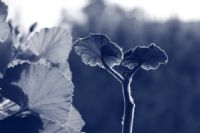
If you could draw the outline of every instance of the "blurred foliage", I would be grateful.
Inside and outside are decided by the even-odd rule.
[[[135,80],[132,86],[136,104],[136,112],[134,124],[134,133],[199,133],[200,129],[200,106],[198,105],[200,102],[200,78],[200,62],[200,22],[183,22],[177,18],[172,18],[164,22],[150,20],[141,9],[134,9],[131,11],[125,11],[117,6],[111,5],[107,5],[101,0],[91,0],[88,6],[84,8],[84,12],[86,15],[88,21],[84,25],[74,24],[72,28],[74,41],[78,38],[87,36],[90,33],[100,33],[108,35],[111,39],[113,41],[117,43],[126,50],[134,47],[137,45],[149,45],[150,43],[154,43],[163,48],[169,56],[169,61],[167,65],[163,66],[159,70],[146,72],[142,71],[136,74]],[[90,133],[121,133],[121,117],[123,113],[123,103],[122,96],[119,84],[108,74],[98,67],[92,69],[88,66],[84,65],[79,57],[73,51],[70,56],[70,62],[73,75],[73,81],[76,87],[75,90],[75,99],[74,103],[83,115],[83,119],[87,122],[84,131]]]

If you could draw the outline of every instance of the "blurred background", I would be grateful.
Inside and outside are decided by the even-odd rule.
[[[170,0],[166,1],[162,0],[75,0],[53,0],[49,1],[45,0],[34,0],[30,1],[20,0],[4,0],[9,6],[9,19],[11,19],[18,25],[20,25],[25,32],[32,23],[38,22],[38,30],[44,27],[59,26],[67,28],[71,30],[73,35],[74,41],[80,37],[84,37],[91,33],[102,33],[108,35],[112,41],[117,43],[126,50],[133,48],[138,45],[148,45],[151,43],[155,43],[166,51],[169,57],[169,61],[167,65],[161,67],[157,70],[148,72],[141,70],[136,74],[132,85],[136,106],[134,125],[134,133],[200,133],[200,37],[200,17],[198,4],[198,0]],[[73,76],[73,81],[75,85],[74,104],[76,108],[80,111],[86,124],[82,131],[89,133],[120,133],[123,110],[123,102],[120,84],[104,70],[97,67],[92,68],[82,63],[81,58],[72,51],[69,60]]]

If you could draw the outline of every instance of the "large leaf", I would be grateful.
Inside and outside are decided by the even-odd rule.
[[[48,29],[48,28],[43,29],[39,32],[37,32],[28,40],[27,44],[30,48],[30,49],[39,59],[42,58],[46,59],[52,62],[53,63],[64,63],[68,57],[69,54],[71,50],[72,44],[72,40],[71,33],[68,31],[64,29],[56,27]]]
[[[3,42],[9,37],[10,33],[10,29],[7,23],[6,24],[7,12],[8,8],[6,4],[5,6],[5,3],[4,3],[0,0],[0,42]]]
[[[65,125],[60,125],[54,122],[46,120],[47,119],[43,119],[43,123],[44,123],[43,125],[44,129],[40,132],[43,133],[81,133],[82,128],[84,125],[85,124],[81,117],[81,116],[77,110],[72,106],[71,105],[71,109],[69,114],[68,121]]]
[[[126,52],[125,51],[123,62],[122,60],[122,65],[123,65],[131,69],[135,67],[135,66],[139,64],[143,69],[147,70],[156,69],[158,68],[160,64],[164,64],[167,63],[168,59],[166,53],[157,46],[154,44],[152,44],[147,47],[144,47],[140,46]]]
[[[91,66],[97,66],[97,65],[103,68],[102,58],[104,60],[106,64],[110,67],[112,67],[115,65],[119,65],[122,59],[122,49],[116,44],[112,42],[111,41],[107,36],[99,34],[90,34],[88,37],[80,39],[79,40],[75,42],[75,52],[79,55],[81,56],[83,62]]]
[[[64,75],[60,73],[60,71],[55,68],[50,67],[42,64],[33,64],[23,63],[25,64],[15,66],[10,68],[6,70],[6,72],[4,76],[4,80],[8,82],[13,84],[21,89],[23,93],[27,96],[28,100],[28,101],[24,100],[24,98],[17,98],[22,101],[16,101],[14,102],[22,103],[21,106],[22,110],[29,110],[34,113],[38,114],[43,117],[51,121],[53,121],[60,124],[64,124],[67,122],[68,114],[69,114],[72,100],[73,90],[73,84],[63,76]],[[1,88],[5,90],[7,89],[5,88]]]

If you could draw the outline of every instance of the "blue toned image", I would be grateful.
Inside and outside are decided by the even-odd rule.
[[[137,0],[133,1],[127,0],[53,0],[49,1],[43,0],[0,0],[0,133],[200,133],[200,110],[199,106],[200,100],[200,62],[200,17],[197,12],[199,9],[195,0],[188,0],[184,1],[176,0],[163,1],[155,0],[150,1],[146,0]],[[188,11],[184,11],[187,7]]]

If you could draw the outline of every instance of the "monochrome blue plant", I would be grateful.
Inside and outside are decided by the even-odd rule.
[[[35,32],[38,23],[33,23],[26,34],[21,32],[19,26],[12,26],[12,21],[6,22],[8,7],[0,0],[0,120],[4,120],[10,117],[16,116],[21,118],[26,117],[31,114],[41,119],[44,127],[38,132],[43,133],[83,133],[82,128],[85,124],[80,114],[73,104],[74,85],[72,82],[72,75],[68,61],[69,55],[73,47],[73,46],[77,55],[81,56],[82,62],[92,67],[97,66],[109,72],[114,78],[118,80],[122,87],[123,98],[124,102],[124,112],[122,122],[122,133],[132,133],[133,129],[133,123],[135,107],[135,103],[132,94],[131,83],[136,72],[141,68],[145,70],[155,70],[162,64],[166,64],[168,60],[167,54],[161,48],[154,44],[150,44],[149,46],[139,46],[124,52],[122,48],[107,36],[102,34],[97,34],[91,33],[87,37],[78,39],[73,45],[72,39],[71,32],[65,29],[59,27],[45,28],[41,29],[39,32]],[[115,66],[122,67],[122,72],[116,71]]]
[[[98,66],[106,70],[112,75],[121,83],[122,87],[123,96],[124,102],[124,113],[122,123],[122,133],[132,133],[133,128],[133,124],[135,105],[133,97],[131,92],[132,92],[130,85],[131,85],[134,74],[136,73],[138,69],[142,68],[146,70],[153,70],[158,68],[160,64],[166,64],[168,60],[166,53],[157,46],[154,44],[152,44],[147,47],[139,46],[122,54],[122,48],[121,48],[115,43],[110,41],[110,40],[107,36],[100,34],[90,34],[89,36],[83,39],[79,39],[79,40],[75,42],[75,52],[79,55],[81,56],[83,62],[91,66]],[[121,74],[112,67],[116,65],[128,67],[129,71],[128,72],[125,68],[122,74]]]
[[[7,7],[4,3],[0,1],[0,73],[0,120],[3,120],[9,117],[15,116],[20,117],[26,117],[30,114],[40,118],[43,123],[43,127],[40,131],[40,133],[80,133],[85,123],[82,118],[77,109],[72,105],[74,86],[71,80],[71,73],[68,62],[67,60],[73,44],[72,42],[71,31],[57,27],[49,28],[45,28],[36,33],[35,30],[37,23],[30,26],[29,33],[25,34],[21,33],[18,27],[14,27],[11,22],[7,23],[6,21],[7,13]],[[9,34],[6,33],[4,29],[8,29]]]

